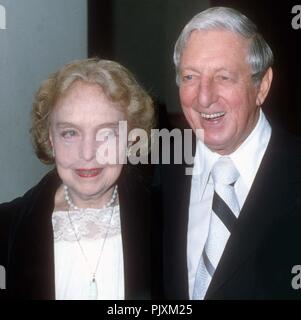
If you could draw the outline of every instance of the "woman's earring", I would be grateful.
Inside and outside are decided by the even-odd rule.
[[[55,157],[55,152],[53,147],[52,149],[52,155],[54,159]]]
[[[131,147],[128,147],[127,150],[127,157],[130,157],[131,155]]]

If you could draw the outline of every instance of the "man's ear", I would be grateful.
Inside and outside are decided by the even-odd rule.
[[[270,89],[273,77],[273,72],[271,67],[269,67],[262,79],[260,84],[258,94],[257,92],[256,104],[257,106],[261,106],[264,102],[267,96]]]

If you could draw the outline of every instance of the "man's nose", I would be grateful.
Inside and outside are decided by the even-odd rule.
[[[96,141],[94,138],[90,137],[85,137],[82,142],[81,147],[81,158],[85,160],[86,161],[90,161],[94,159],[96,154]]]
[[[217,101],[217,97],[218,97],[215,86],[213,81],[206,79],[204,79],[200,81],[200,82],[198,90],[198,101],[200,105],[201,106],[205,108],[209,108],[210,106],[211,105]]]

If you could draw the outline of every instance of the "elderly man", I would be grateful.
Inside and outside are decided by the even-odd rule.
[[[164,165],[161,176],[164,217],[163,249],[164,283],[165,296],[169,299],[244,299],[289,298],[301,296],[298,285],[297,265],[301,265],[301,256],[298,247],[298,230],[301,225],[300,219],[301,185],[299,142],[296,138],[270,125],[261,108],[268,94],[272,81],[273,54],[269,46],[259,33],[253,22],[239,12],[230,8],[216,7],[197,14],[184,28],[175,46],[174,60],[176,68],[181,103],[184,114],[190,126],[197,135],[192,175],[186,175],[187,165]]]

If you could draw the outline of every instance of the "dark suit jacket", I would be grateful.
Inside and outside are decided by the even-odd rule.
[[[292,270],[293,265],[301,265],[301,193],[301,145],[298,139],[275,128],[272,132],[270,141],[250,191],[221,258],[206,295],[204,299],[263,299],[286,298],[301,298],[301,290],[293,290],[291,283],[293,277]],[[161,165],[161,195],[163,210],[163,255],[164,283],[165,299],[189,299],[188,288],[188,275],[186,253],[189,203],[191,183],[191,176],[185,175],[185,165]]]
[[[46,175],[39,184],[30,190],[22,197],[11,202],[0,205],[0,265],[5,266],[7,275],[6,292],[10,298],[41,299],[55,299],[54,266],[54,246],[52,224],[52,214],[54,206],[54,195],[61,182],[55,170]],[[150,226],[150,194],[147,184],[138,170],[129,166],[125,166],[119,179],[118,186],[120,205],[121,226],[123,246],[125,281],[125,299],[151,299],[151,288],[150,277],[151,273]]]

